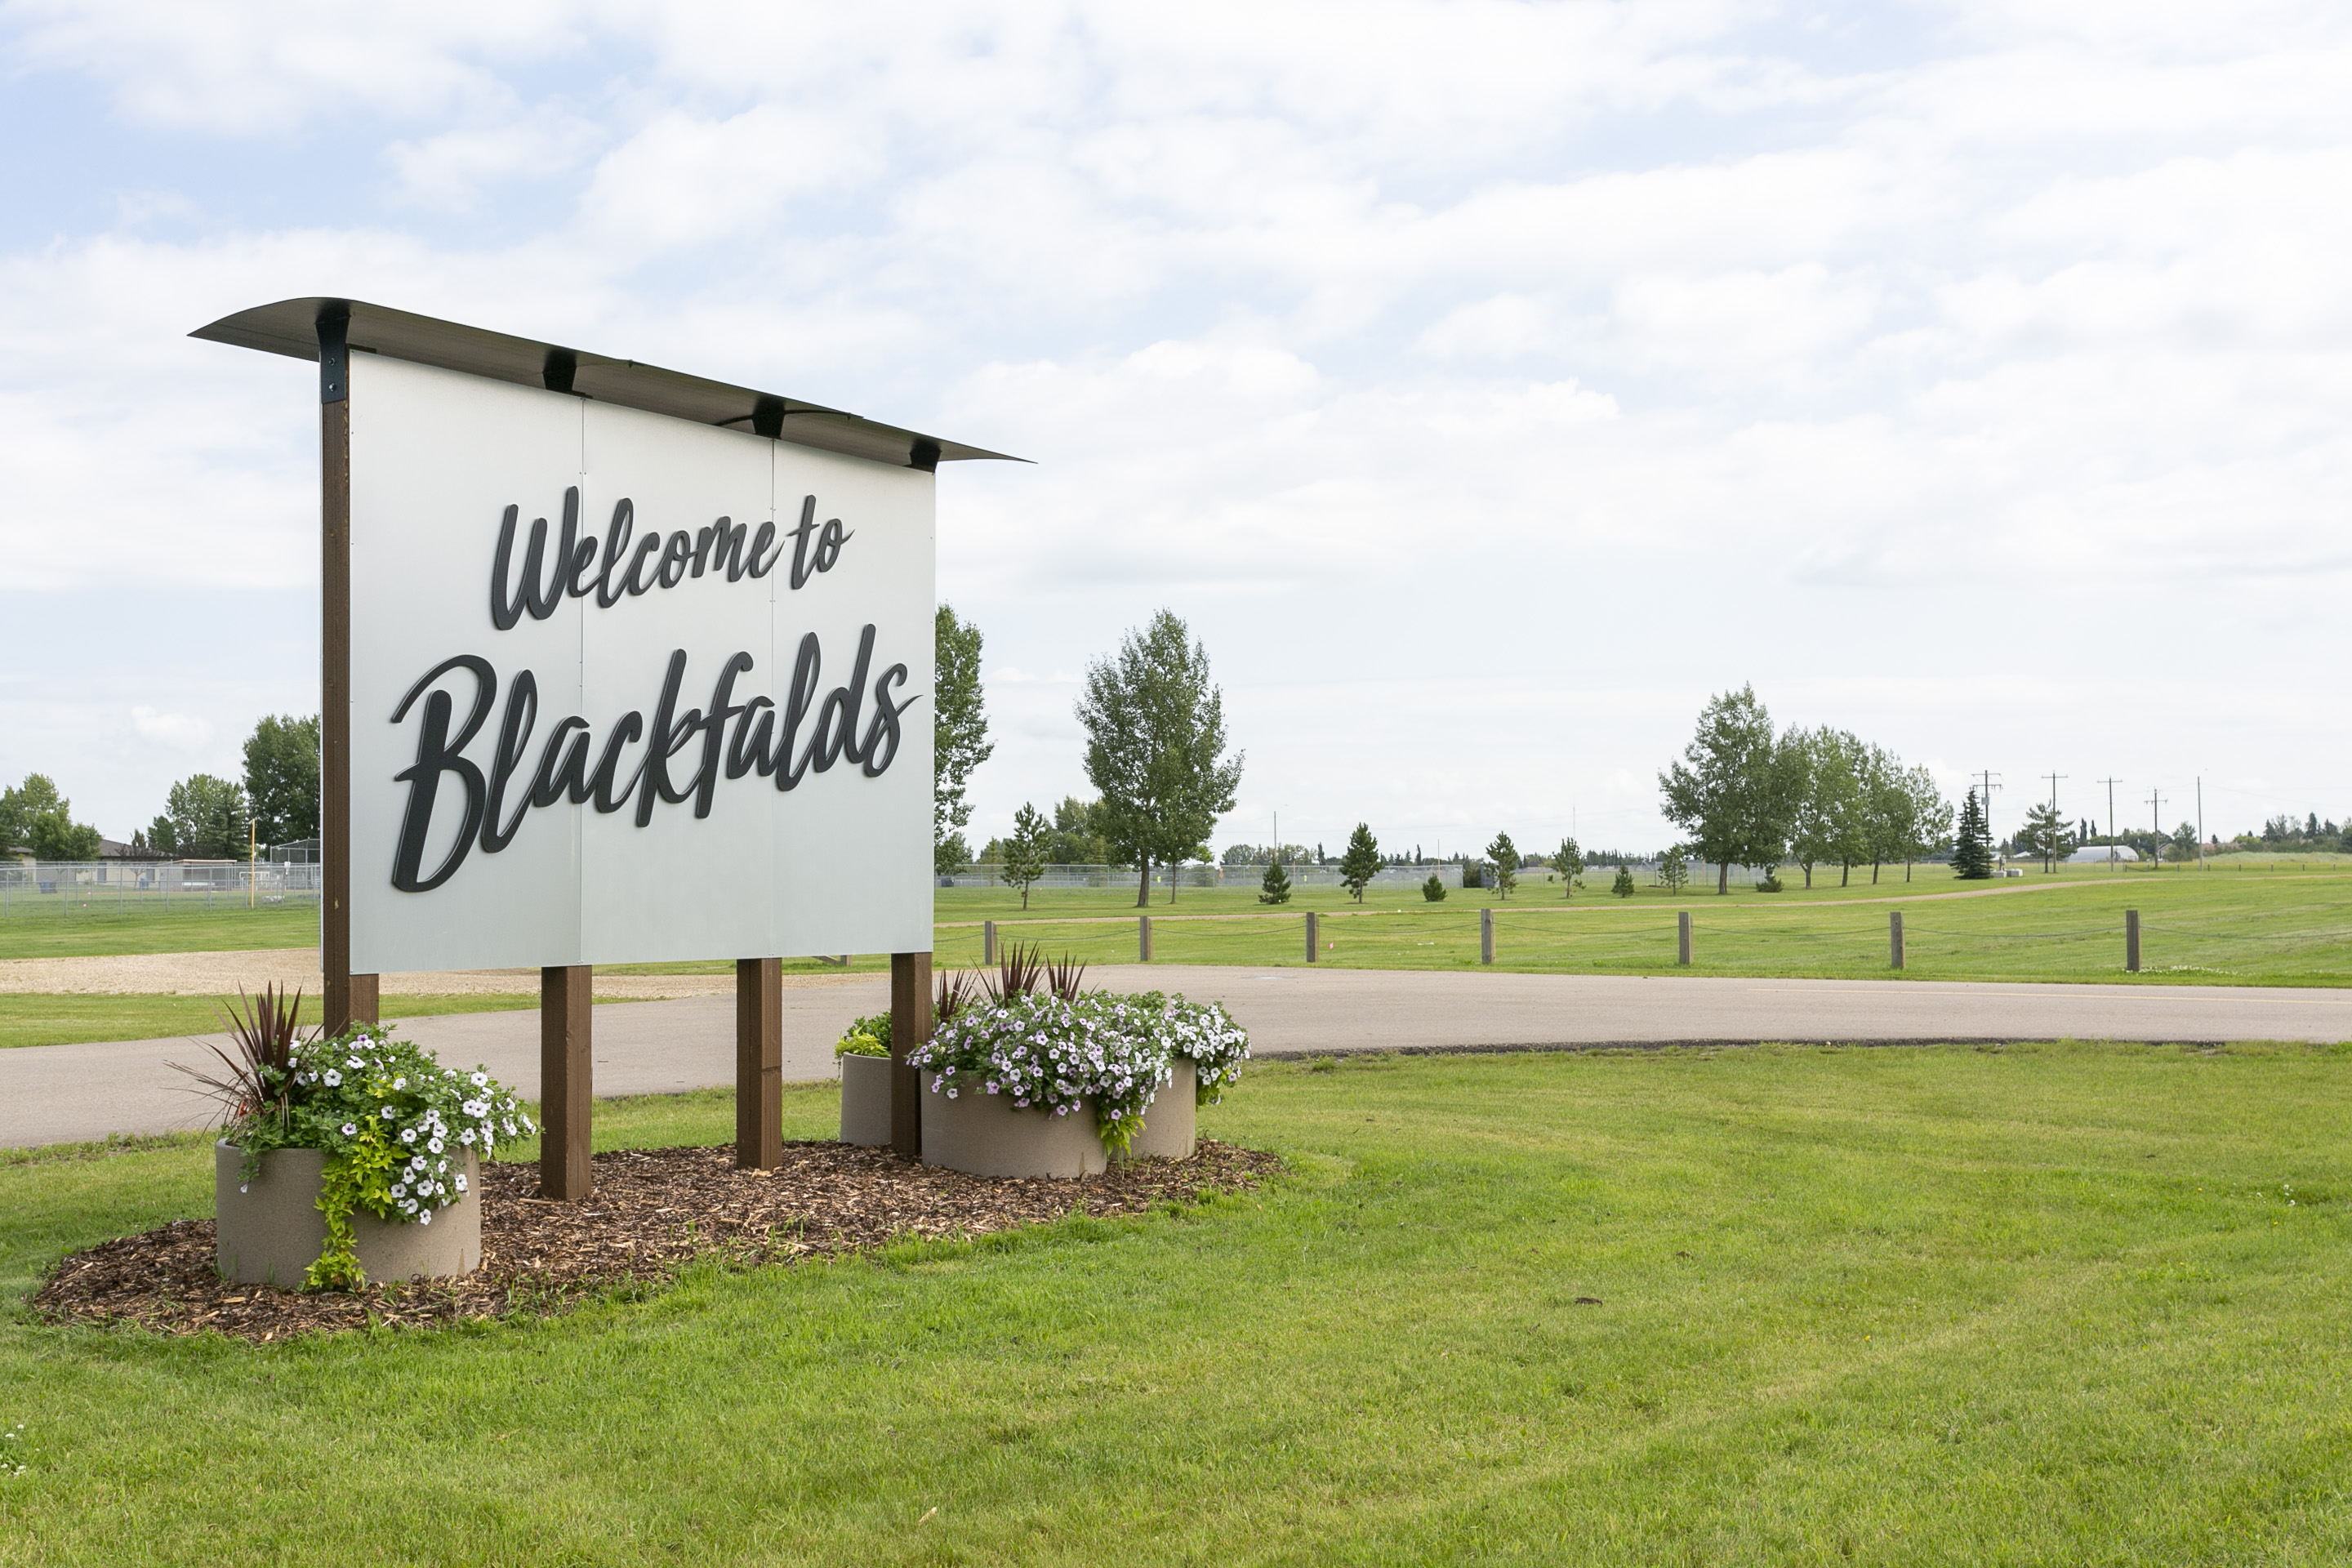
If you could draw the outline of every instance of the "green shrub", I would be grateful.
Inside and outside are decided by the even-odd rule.
[[[1438,874],[1433,872],[1423,886],[1422,891],[1425,900],[1433,902],[1443,901],[1447,896],[1448,889]]]

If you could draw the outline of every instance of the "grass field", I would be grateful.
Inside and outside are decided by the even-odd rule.
[[[1480,910],[1496,913],[1497,968],[1529,972],[1675,973],[1675,911],[1693,912],[1696,974],[1985,981],[2352,986],[2352,874],[2237,858],[2226,870],[2080,871],[1967,885],[1927,867],[1907,885],[1895,868],[1880,883],[1769,894],[1645,889],[1629,900],[1590,888],[1571,902],[1533,879],[1507,901],[1471,889],[1433,905],[1415,896],[1354,902],[1338,889],[1307,890],[1281,910],[1266,910],[1248,889],[1190,889],[1151,909],[1155,961],[1267,967],[1304,963],[1304,911],[1320,912],[1321,963],[1344,967],[1429,969],[1478,966]],[[1034,894],[1025,916],[1015,894],[961,888],[936,892],[933,946],[942,966],[979,963],[984,919],[997,921],[1001,941],[1024,941],[1095,963],[1133,963],[1138,950],[1131,889],[1058,889]],[[296,946],[315,937],[307,913],[227,911],[0,921],[0,959]],[[0,1046],[186,1032],[211,1014],[203,999],[0,996]],[[614,966],[613,973],[729,973],[731,961]],[[2142,914],[2143,970],[2125,972],[2125,910]],[[1898,977],[1888,966],[1888,915],[1904,913],[1907,965]],[[805,957],[785,962],[789,973],[840,973]],[[886,954],[855,956],[854,973],[886,968]],[[435,998],[412,1000],[414,1012],[451,1010]]]
[[[0,994],[0,1048],[21,1046],[164,1037],[220,1032],[223,1027],[216,1003],[210,997],[159,994]],[[468,995],[386,995],[381,999],[380,1016],[386,1019],[536,1006],[536,996]],[[316,1017],[315,1001],[305,998],[303,1015],[306,1021]]]
[[[1069,1224],[978,1246],[909,1247],[882,1258],[691,1278],[672,1292],[541,1323],[263,1346],[43,1327],[0,1308],[0,1430],[23,1422],[26,1475],[0,1479],[0,1563],[2316,1563],[2351,1554],[2352,1321],[2342,1310],[2352,1214],[2344,1050],[2046,1047],[1804,1049],[1394,1060],[1260,1067],[1204,1123],[1214,1134],[1284,1152],[1296,1173],[1268,1194],[1144,1221]],[[110,1152],[0,1154],[0,1292],[11,1304],[64,1248],[208,1207],[207,1162],[192,1139]],[[600,1142],[723,1142],[732,1126],[724,1095],[600,1106]],[[800,1136],[829,1127],[830,1093],[793,1090],[786,1115]]]
[[[1695,923],[1695,974],[1889,978],[1888,913],[1905,914],[1907,979],[2342,985],[2352,983],[2352,874],[2088,874],[1959,885],[1939,871],[1934,881],[1780,894],[1649,894],[1629,900],[1587,893],[1570,902],[1535,884],[1506,902],[1477,892],[1457,892],[1443,902],[1319,900],[1323,963],[1387,969],[1475,967],[1479,958],[1479,909],[1495,910],[1496,966],[1528,971],[1636,973],[1676,972],[1675,910],[1690,910]],[[935,944],[941,963],[978,962],[982,917],[998,920],[1000,939],[1030,941],[1097,963],[1133,962],[1138,947],[1132,916],[1034,909],[1030,916],[978,913],[983,895],[940,894]],[[1305,963],[1303,920],[1293,913],[1265,919],[1250,905],[1187,909],[1181,898],[1173,919],[1165,904],[1152,909],[1155,961],[1265,966]],[[2125,910],[2141,911],[2144,969],[2135,977],[2125,971]]]

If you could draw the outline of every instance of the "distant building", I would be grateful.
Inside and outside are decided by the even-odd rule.
[[[2063,863],[2071,865],[2107,863],[2111,860],[2125,862],[2136,862],[2141,858],[2134,848],[2126,845],[2101,846],[2094,845],[2080,847],[2067,857]]]

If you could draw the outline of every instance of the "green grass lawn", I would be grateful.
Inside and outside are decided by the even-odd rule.
[[[1899,910],[1905,920],[1909,979],[2339,985],[2352,984],[2352,876],[2167,873],[2084,875],[1958,885],[1939,872],[1934,882],[1767,895],[1747,890],[1644,894],[1630,900],[1586,892],[1570,902],[1534,883],[1507,901],[1473,890],[1433,905],[1419,899],[1321,903],[1321,963],[1385,969],[1476,967],[1481,909],[1495,911],[1497,967],[1529,971],[1625,973],[1676,973],[1675,912],[1694,915],[1695,974],[1889,978],[1888,915]],[[1181,898],[1173,919],[1165,904],[1152,909],[1154,961],[1271,966],[1306,963],[1301,914],[1265,919],[1235,908],[1187,910]],[[1025,920],[997,916],[1001,941],[1028,941],[1096,963],[1133,963],[1138,949],[1134,921],[1092,914],[1074,920],[1040,910]],[[982,932],[972,924],[940,923],[934,936],[940,963],[977,963]],[[2125,910],[2141,911],[2144,968],[2137,976],[2125,973]]]
[[[2352,1194],[2344,1049],[2062,1047],[1798,1049],[1405,1059],[1260,1067],[1204,1123],[1216,1135],[1284,1152],[1297,1173],[1271,1192],[1192,1212],[742,1274],[701,1273],[648,1301],[602,1304],[553,1321],[263,1346],[39,1326],[0,1310],[0,1428],[26,1424],[28,1473],[0,1482],[0,1563],[2321,1563],[2352,1554],[2352,1316],[2343,1311]],[[12,1303],[64,1248],[208,1208],[207,1161],[186,1139],[111,1152],[0,1155],[0,1292]],[[723,1142],[732,1126],[724,1095],[600,1106],[603,1142]],[[827,1129],[830,1094],[799,1090],[787,1102],[794,1134]]]
[[[223,1027],[216,1002],[208,997],[153,994],[0,994],[0,1047],[131,1039],[152,1039],[220,1032]],[[536,996],[467,995],[386,995],[381,999],[380,1016],[385,1019],[536,1007]],[[301,1016],[314,1022],[319,1015],[315,997],[305,997]]]

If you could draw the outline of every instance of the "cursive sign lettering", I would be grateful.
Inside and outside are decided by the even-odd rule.
[[[493,553],[489,584],[490,615],[495,630],[511,630],[526,614],[535,620],[547,620],[565,597],[593,598],[599,608],[612,608],[624,599],[723,572],[729,583],[763,579],[774,569],[785,548],[773,522],[762,521],[754,530],[722,515],[702,529],[636,533],[635,501],[625,496],[616,502],[600,548],[593,535],[582,536],[579,486],[566,489],[551,561],[548,552],[550,524],[545,516],[531,521],[519,574],[513,562],[520,519],[519,504],[505,506]],[[803,497],[798,524],[786,535],[792,542],[791,589],[800,590],[814,576],[831,570],[854,533],[836,517],[819,526],[815,521],[816,497]]]
[[[584,717],[564,716],[549,732],[525,789],[516,795],[541,709],[536,674],[526,668],[511,679],[487,769],[465,754],[496,707],[500,679],[490,661],[470,653],[444,659],[411,687],[391,716],[394,726],[419,713],[415,761],[394,778],[409,787],[393,861],[392,885],[404,892],[428,892],[451,879],[472,850],[499,854],[517,837],[530,811],[568,803],[612,815],[635,803],[634,826],[646,827],[658,805],[692,804],[694,818],[709,817],[718,783],[757,773],[785,792],[846,759],[870,778],[885,773],[899,749],[903,715],[919,699],[898,694],[910,678],[907,664],[893,664],[867,684],[877,631],[870,623],[863,628],[847,681],[818,699],[824,656],[816,633],[803,635],[782,714],[766,695],[736,700],[736,683],[756,667],[751,654],[739,650],[723,662],[705,706],[678,710],[689,657],[683,648],[671,651],[649,723],[642,710],[629,710],[611,724],[593,768],[593,730]],[[446,783],[458,796],[459,826],[440,864],[428,874],[423,865],[436,811],[446,808]],[[457,700],[440,683],[461,671],[473,684],[467,718],[451,732]],[[679,778],[673,763],[701,741],[691,771]],[[625,779],[620,772],[633,747],[635,761]],[[803,743],[800,731],[814,710],[814,721]]]

